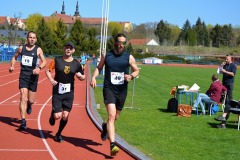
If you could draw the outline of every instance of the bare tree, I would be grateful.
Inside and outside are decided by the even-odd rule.
[[[12,19],[8,17],[7,19],[7,23],[8,37],[8,46],[15,45],[16,45],[17,33],[17,32],[19,28],[19,22],[21,17],[21,13],[19,11],[18,15],[14,14],[14,19],[10,20]]]

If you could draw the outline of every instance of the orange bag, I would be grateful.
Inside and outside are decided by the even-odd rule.
[[[186,117],[191,117],[192,110],[192,106],[184,104],[180,104],[178,105],[177,116]]]

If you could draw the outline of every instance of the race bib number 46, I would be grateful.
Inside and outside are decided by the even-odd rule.
[[[58,93],[61,94],[62,94],[70,92],[71,84],[69,83],[67,84],[59,83]]]
[[[117,85],[124,84],[124,72],[111,72],[111,83]]]
[[[22,64],[23,65],[28,66],[32,66],[33,61],[33,57],[23,55],[22,58],[21,62]]]

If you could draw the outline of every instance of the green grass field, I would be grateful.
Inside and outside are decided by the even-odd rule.
[[[216,121],[213,118],[223,113],[219,112],[215,115],[196,116],[195,114],[189,118],[177,117],[175,113],[169,113],[165,111],[167,107],[167,101],[171,98],[170,91],[174,86],[181,85],[188,85],[190,88],[195,82],[201,87],[199,92],[204,92],[209,88],[211,81],[211,76],[216,73],[216,68],[204,68],[160,66],[155,66],[139,65],[140,71],[140,76],[136,79],[134,92],[133,107],[141,108],[138,110],[124,109],[118,121],[116,121],[116,132],[130,144],[134,146],[154,160],[212,160],[239,159],[240,155],[240,145],[238,141],[240,138],[240,131],[237,130],[237,115],[231,114],[227,124],[227,129],[219,129],[215,126],[220,123]],[[96,103],[100,103],[101,107],[98,111],[105,121],[107,116],[105,107],[103,103],[102,92],[102,88],[99,87],[95,89],[95,95]],[[133,81],[129,83],[128,96],[124,107],[132,107],[132,93]],[[238,100],[240,95],[239,87],[239,75],[238,72],[235,78],[234,99]],[[98,79],[98,83],[102,83],[102,79]],[[220,74],[220,80],[223,78]]]

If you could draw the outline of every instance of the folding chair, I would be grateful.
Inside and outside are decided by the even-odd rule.
[[[230,112],[234,114],[238,114],[238,131],[240,127],[240,108],[232,108],[231,107]]]
[[[221,96],[220,103],[215,102],[211,103],[209,108],[208,109],[209,114],[211,117],[212,113],[211,113],[213,105],[216,104],[219,106],[221,105],[222,107],[222,112],[224,112],[226,98],[227,92],[225,91],[223,92],[222,92]]]

